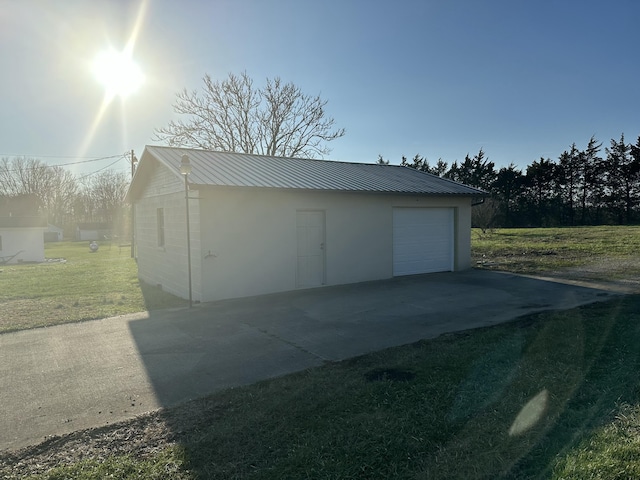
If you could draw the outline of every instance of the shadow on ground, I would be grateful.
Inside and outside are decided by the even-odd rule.
[[[636,297],[583,307],[563,317],[540,313],[494,332],[478,332],[486,341],[481,346],[464,334],[414,345],[408,353],[402,348],[329,366],[324,373],[300,374],[188,404],[166,419],[171,430],[184,433],[180,440],[189,469],[206,478],[246,477],[256,472],[258,478],[283,478],[288,475],[301,476],[316,471],[328,476],[368,478],[367,472],[384,476],[425,474],[429,478],[548,478],[563,458],[591,437],[595,431],[613,421],[622,405],[638,403],[638,357],[640,299]],[[438,373],[448,384],[434,388],[429,377],[449,367],[450,373]],[[383,370],[406,373],[399,379],[376,375]],[[620,461],[606,458],[603,463]]]
[[[431,276],[427,284],[408,279],[223,302],[181,311],[179,317],[152,316],[131,322],[130,329],[160,404],[170,407],[217,391],[324,365],[323,369],[311,370],[187,403],[162,414],[164,423],[182,449],[188,468],[204,478],[312,476],[320,471],[325,476],[366,478],[373,473],[384,476],[425,474],[435,478],[485,477],[530,478],[553,468],[558,456],[567,452],[598,427],[609,421],[622,402],[636,404],[638,389],[638,314],[640,301],[634,296],[582,307],[560,317],[548,310],[571,307],[608,298],[603,291],[490,272],[473,272],[466,276]],[[431,342],[422,341],[407,349],[398,349],[344,361],[359,355],[456,331],[463,332]],[[485,340],[479,341],[467,329],[491,326],[530,312],[542,312],[501,328],[478,330]],[[386,372],[401,371],[404,379],[398,382]]]
[[[222,301],[186,308],[149,312],[149,317],[128,321],[128,328],[160,406],[170,406],[226,388],[243,385],[388,348],[436,337],[443,334],[499,324],[529,313],[566,309],[610,298],[614,293],[599,289],[547,281],[510,274],[477,270],[468,272],[421,275],[388,280]]]

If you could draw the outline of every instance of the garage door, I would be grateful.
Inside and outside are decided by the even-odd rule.
[[[393,272],[394,276],[447,271],[453,271],[454,247],[454,217],[453,208],[393,208]]]

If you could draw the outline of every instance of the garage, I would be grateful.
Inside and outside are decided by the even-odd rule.
[[[204,302],[335,285],[353,284],[405,275],[464,270],[471,267],[471,212],[474,199],[485,196],[486,192],[402,165],[362,164],[327,160],[273,157],[260,155],[168,147],[147,146],[138,164],[127,198],[134,207],[135,250],[140,280],[178,296]],[[185,179],[187,183],[190,223],[186,222]],[[183,161],[192,168],[186,177],[180,172]]]
[[[454,208],[393,208],[393,275],[397,276],[448,271],[454,271]]]

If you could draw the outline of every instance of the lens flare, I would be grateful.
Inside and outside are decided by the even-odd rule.
[[[133,59],[134,48],[143,23],[146,11],[148,0],[142,0],[139,7],[135,23],[126,45],[122,52],[110,47],[97,55],[91,65],[94,76],[105,87],[105,95],[88,132],[80,149],[80,157],[86,152],[94,137],[108,108],[116,97],[119,97],[123,104],[126,97],[136,92],[143,85],[145,78],[141,69]]]
[[[127,51],[119,52],[113,49],[110,49],[99,54],[94,60],[92,70],[96,78],[105,88],[106,97],[111,100],[116,96],[124,98],[137,91],[144,82],[144,77],[140,68],[133,60]]]

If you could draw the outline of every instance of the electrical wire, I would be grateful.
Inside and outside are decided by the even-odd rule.
[[[77,178],[77,180],[81,180],[95,174],[108,168],[109,168],[122,160],[127,158],[126,154],[121,156],[115,161],[110,164],[95,171],[84,175]]]
[[[72,165],[82,164],[105,160],[112,159],[118,157],[118,161],[123,158],[126,158],[126,154],[122,154],[103,157],[97,158],[92,158],[88,160],[84,160],[75,162],[71,162],[62,164],[51,165],[45,164],[40,164],[34,167],[26,168],[29,169],[47,168],[62,167]],[[4,173],[15,173],[21,171],[21,169],[15,169],[11,170],[5,170]],[[53,157],[56,158],[83,158],[81,157]],[[32,160],[38,160],[37,158]],[[27,158],[26,156],[22,158]]]
[[[97,157],[91,156],[73,156],[67,155],[69,156],[55,155],[44,155],[22,154],[18,154],[0,153],[0,156],[13,157],[19,157],[42,158],[49,158],[72,159],[85,159],[91,161]],[[110,157],[101,157],[104,158],[110,158]],[[116,155],[111,157],[111,158],[115,157]]]

